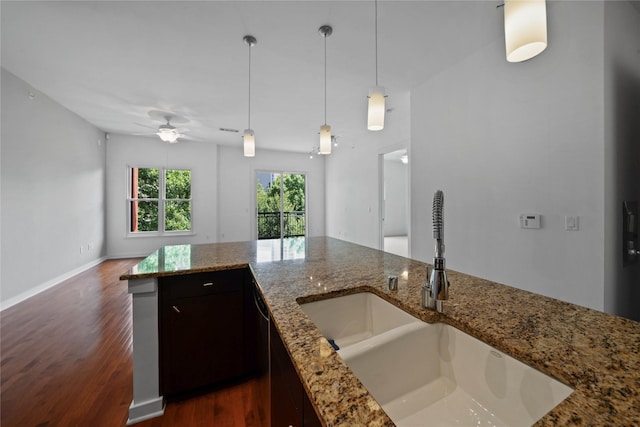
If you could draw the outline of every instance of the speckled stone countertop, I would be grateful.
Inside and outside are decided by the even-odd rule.
[[[447,323],[469,334],[572,387],[575,391],[538,422],[537,426],[583,425],[588,426],[640,426],[640,323],[596,311],[449,270],[450,300],[445,302],[442,315],[420,307],[420,287],[426,280],[424,263],[331,238],[318,237],[293,240],[283,247],[279,241],[267,241],[171,246],[160,249],[122,276],[123,280],[235,268],[251,267],[269,308],[273,321],[280,333],[318,415],[327,426],[393,426],[390,419],[299,307],[298,303],[369,290],[424,321]],[[397,291],[386,291],[386,277],[392,274],[400,276]]]

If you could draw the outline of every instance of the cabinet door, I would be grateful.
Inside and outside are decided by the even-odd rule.
[[[239,291],[214,294],[188,298],[180,298],[168,301],[162,308],[161,322],[161,367],[162,391],[165,396],[191,391],[195,389],[243,375],[243,357],[244,353],[243,342],[244,324],[243,307],[244,301],[242,287]]]
[[[270,324],[270,357],[271,397],[271,426],[297,427],[301,427],[303,423],[302,393],[304,393],[303,389],[291,360],[273,323]]]
[[[322,424],[315,411],[309,398],[306,393],[302,389],[303,395],[303,427],[322,427]]]
[[[271,343],[271,426],[296,427],[300,426],[309,427],[321,427],[322,425],[302,384],[294,366],[275,326],[272,323],[269,330]]]
[[[271,426],[298,427],[321,427],[322,423],[317,416],[310,400],[305,391],[287,351],[275,326],[271,322],[270,329],[270,345],[271,411]]]

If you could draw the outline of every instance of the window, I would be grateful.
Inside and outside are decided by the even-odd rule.
[[[257,235],[258,239],[265,239],[302,237],[306,236],[306,214],[305,210],[306,192],[306,176],[301,174],[278,172],[256,172],[256,215]]]
[[[129,217],[128,232],[133,233],[183,232],[191,230],[191,170],[181,169],[140,168],[133,167],[129,169],[129,188],[128,203]]]

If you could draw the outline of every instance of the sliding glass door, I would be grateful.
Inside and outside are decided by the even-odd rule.
[[[292,237],[304,237],[306,233],[306,176],[301,174],[267,171],[256,172],[256,211],[257,239],[280,239]]]

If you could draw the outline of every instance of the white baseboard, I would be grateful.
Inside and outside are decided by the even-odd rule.
[[[160,395],[160,397],[146,401],[140,404],[135,403],[135,401],[132,401],[129,409],[129,416],[126,425],[131,425],[146,420],[157,417],[162,416],[164,412],[164,399]]]
[[[97,265],[108,259],[107,257],[101,257],[97,259],[52,279],[40,285],[30,289],[16,296],[0,302],[0,312],[38,294],[64,281]]]

